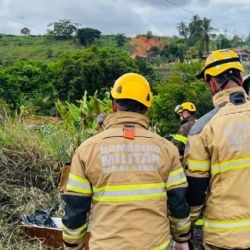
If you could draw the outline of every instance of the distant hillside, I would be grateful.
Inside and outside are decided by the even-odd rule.
[[[52,61],[59,57],[62,54],[66,52],[81,50],[83,49],[75,39],[67,40],[60,40],[50,39],[46,36],[22,36],[6,35],[0,34],[0,63],[5,64],[23,58],[31,60],[46,61]],[[120,49],[127,51],[133,58],[137,56],[145,57],[148,50],[153,47],[158,47],[162,48],[164,44],[163,38],[148,38],[145,36],[136,36],[138,37],[128,39]],[[114,35],[102,35],[99,40],[95,44],[99,47],[110,47],[112,48],[117,47],[116,36]]]
[[[24,58],[32,60],[37,60],[41,61],[48,60],[52,60],[59,56],[62,52],[75,50],[77,48],[72,40],[63,41],[55,40],[51,40],[44,36],[18,36],[4,35],[0,35],[0,60],[2,63],[6,63],[14,61],[18,59]]]

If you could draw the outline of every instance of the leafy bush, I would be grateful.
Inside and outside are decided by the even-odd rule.
[[[157,92],[157,93],[154,97],[153,106],[149,113],[152,121],[154,123],[158,126],[161,134],[164,135],[167,133],[175,133],[180,125],[178,120],[174,112],[174,108],[179,104],[185,101],[191,101],[196,105],[197,109],[197,117],[199,117],[207,112],[212,109],[211,95],[210,92],[204,83],[201,83],[201,81],[196,79],[195,75],[199,71],[201,67],[200,63],[194,62],[196,63],[178,63],[170,67],[168,73],[166,74],[164,82],[160,83],[155,87]]]

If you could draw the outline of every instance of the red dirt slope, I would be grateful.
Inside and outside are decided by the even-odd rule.
[[[153,47],[158,47],[162,49],[164,46],[164,45],[160,39],[154,38],[148,38],[144,36],[137,36],[139,37],[132,38],[129,40],[129,44],[132,46],[133,50],[131,55],[134,59],[136,56],[145,57],[146,57],[148,51]]]

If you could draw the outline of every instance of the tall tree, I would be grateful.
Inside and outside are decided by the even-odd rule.
[[[178,22],[177,28],[180,36],[184,38],[186,42],[190,33],[189,28],[183,21],[179,23]]]
[[[51,37],[53,37],[59,40],[64,40],[72,38],[72,35],[76,32],[78,24],[70,22],[72,21],[67,19],[63,19],[53,23],[51,23],[47,26],[49,27],[53,27],[53,29],[52,30],[48,29],[47,31],[47,35]]]
[[[26,35],[30,35],[30,29],[26,27],[23,27],[20,32],[22,34],[28,36]]]
[[[126,36],[123,34],[117,34],[115,38],[117,43],[117,46],[120,47],[124,45],[124,44],[127,40]]]
[[[212,32],[216,29],[211,26],[211,19],[209,19],[205,17],[204,17],[201,24],[202,34],[201,39],[202,39],[201,43],[202,41],[202,48],[206,47],[205,48],[206,55],[207,54],[209,54],[209,46],[210,38],[214,37],[216,35],[212,33]]]
[[[101,32],[99,30],[91,28],[82,28],[77,30],[77,38],[79,41],[81,45],[86,46],[90,46],[95,40],[100,38]]]
[[[209,43],[211,38],[215,36],[212,32],[215,30],[211,25],[211,19],[209,19],[205,17],[202,19],[197,15],[195,15],[191,20],[191,21],[188,26],[189,33],[189,37],[188,42],[189,40],[189,45],[194,45],[195,43],[198,47],[200,56],[202,56],[204,52],[204,48],[205,49],[205,53],[209,54]],[[180,24],[178,28],[183,29],[186,27],[182,24]]]
[[[190,31],[189,37],[189,41],[190,45],[192,45],[196,43],[198,41],[200,41],[202,32],[202,21],[198,15],[194,15],[190,23],[189,24],[189,33]]]

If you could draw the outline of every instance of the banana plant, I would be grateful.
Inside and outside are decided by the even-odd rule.
[[[81,100],[78,100],[75,104],[67,102],[63,103],[58,99],[55,104],[58,111],[60,115],[62,120],[60,124],[63,128],[69,131],[73,136],[77,146],[83,141],[92,135],[96,133],[97,129],[97,123],[96,119],[97,115],[104,112],[109,113],[111,110],[111,102],[108,96],[107,92],[103,100],[98,99],[97,92],[92,96],[88,96],[86,90]]]

